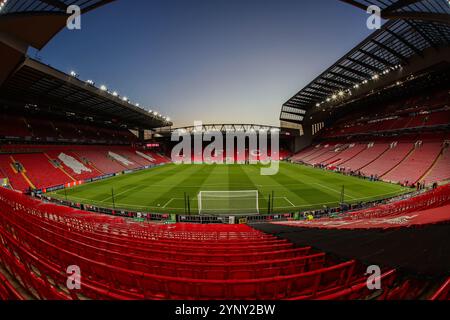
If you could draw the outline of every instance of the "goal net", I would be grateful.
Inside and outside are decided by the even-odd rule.
[[[236,214],[241,213],[250,214],[259,213],[258,192],[257,190],[250,190],[248,191],[201,191],[198,195],[198,204],[199,214]]]

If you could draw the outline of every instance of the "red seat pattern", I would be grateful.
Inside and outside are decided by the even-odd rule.
[[[15,172],[12,167],[13,162],[10,156],[11,155],[6,155],[0,154],[0,178],[8,178],[9,180],[10,185],[16,190],[22,191],[27,190],[30,186],[24,178],[21,173]]]
[[[313,253],[309,247],[295,248],[288,242],[262,233],[244,225],[193,225],[189,224],[153,225],[126,222],[123,218],[104,216],[38,202],[22,195],[5,189],[0,189],[0,238],[3,245],[0,249],[0,264],[17,280],[17,284],[32,297],[40,299],[257,299],[314,298],[353,286],[361,277],[355,269],[356,262],[331,263],[323,253]],[[67,279],[66,269],[70,264],[79,266],[82,273],[82,289],[71,291],[65,287]]]
[[[95,167],[97,169],[106,174],[121,172],[125,170],[134,168],[135,166],[126,167],[126,166],[120,163],[107,155],[109,151],[108,148],[101,147],[96,150],[93,149],[79,150],[75,153],[82,159],[85,159],[92,163]]]
[[[293,161],[297,162],[301,161],[305,158],[319,151],[321,147],[320,145],[315,145],[317,146],[312,146],[307,148],[296,154],[291,157],[291,161]]]
[[[152,162],[137,154],[135,148],[120,146],[83,146],[21,145],[4,145],[1,150],[7,154],[0,155],[0,178],[8,178],[12,187],[17,190],[24,191],[31,187],[21,173],[15,173],[10,165],[16,161],[24,166],[26,178],[37,188],[46,188],[89,179],[106,174],[120,172],[130,169],[135,169],[150,165],[155,165],[170,162],[168,159],[153,152],[145,151],[139,151],[150,156],[154,159]],[[131,162],[130,166],[124,164],[107,155],[110,151]],[[66,160],[71,166],[64,163],[59,157],[61,155],[66,156]],[[92,171],[76,169],[81,165]],[[67,157],[71,157],[75,160],[67,160]],[[75,165],[72,161],[76,161]]]
[[[417,297],[422,291],[413,281],[397,281],[396,270],[387,271],[381,275],[382,289],[373,291],[368,290],[360,267],[353,261],[335,263],[324,254],[311,252],[311,247],[295,248],[288,242],[260,232],[244,225],[203,225],[181,224],[167,225],[134,223],[118,217],[104,216],[49,204],[45,204],[6,189],[0,189],[0,298],[13,299],[33,298],[38,299],[242,299],[288,299],[292,300],[311,299],[364,299],[368,298],[389,299]],[[67,290],[67,268],[70,264],[78,266],[81,271],[81,290]],[[449,293],[445,283],[432,298],[441,299]],[[5,272],[14,280],[14,286],[3,276]]]
[[[22,164],[26,171],[26,174],[33,183],[37,188],[61,185],[65,183],[74,181],[69,177],[62,171],[51,163],[48,157],[41,153],[37,153],[35,154],[15,154],[14,157],[15,160]]]
[[[351,300],[362,299],[370,297],[375,296],[376,299],[381,300],[385,299],[389,295],[390,287],[391,289],[396,278],[396,270],[391,270],[383,274],[375,280],[380,281],[382,289],[377,291],[369,290],[365,279],[360,283],[358,283],[348,288],[334,292],[321,297],[317,300]]]
[[[350,135],[357,135],[381,132],[387,132],[396,130],[442,126],[447,125],[450,121],[450,111],[446,110],[428,113],[421,113],[413,115],[407,114],[399,116],[392,115],[388,118],[368,119],[362,121],[358,120],[350,120],[346,119],[337,124],[333,127],[324,130],[321,135],[323,138],[342,137]],[[386,112],[385,114],[390,114]]]
[[[288,225],[300,227],[304,227],[334,229],[366,229],[375,228],[382,229],[397,228],[401,226],[423,225],[448,222],[450,214],[450,185],[444,185],[436,189],[405,200],[377,206],[359,211],[350,212],[337,218],[323,218],[310,221],[303,220],[284,222],[272,222],[275,224]]]
[[[100,176],[101,174],[99,171],[92,167],[87,162],[80,159],[73,152],[67,151],[47,151],[46,153],[52,160],[56,160],[61,166],[64,171],[67,172],[70,176],[76,180],[84,180]],[[85,167],[92,171],[82,171],[81,173],[77,173],[71,168],[58,158],[61,154],[66,155],[73,158],[80,163],[82,163]]]
[[[323,164],[331,164],[334,166],[340,166],[353,158],[358,155],[362,152],[367,148],[367,145],[363,144],[350,144],[348,148],[334,157],[330,159],[325,163]]]
[[[420,180],[420,179],[431,167],[433,163],[442,150],[442,143],[424,142],[423,145],[416,147],[413,153],[396,167],[396,168],[381,178],[387,181],[402,182],[409,181],[409,184],[413,184]]]
[[[343,146],[343,145],[338,143],[334,143],[332,144],[326,144],[321,147],[315,152],[305,156],[305,157],[301,159],[301,161],[309,164],[318,163],[319,163],[332,157],[336,154],[336,149]]]
[[[366,148],[365,150],[353,158],[343,163],[339,164],[339,166],[352,170],[356,171],[368,165],[382,155],[389,147],[389,145],[384,143],[377,143],[370,147]]]
[[[25,300],[25,299],[22,295],[8,280],[0,271],[0,300]]]
[[[430,299],[430,300],[434,301],[443,300],[450,300],[450,278],[448,278],[438,290],[434,293]]]
[[[413,147],[413,143],[397,143],[399,144],[387,151],[380,157],[376,160],[365,167],[361,169],[361,172],[367,176],[374,175],[381,177],[397,165],[406,157]]]
[[[432,169],[427,176],[423,177],[426,182],[432,182],[436,181],[439,182],[447,180],[450,180],[450,148],[448,147],[443,150],[441,155],[439,157],[435,165]]]
[[[0,117],[0,137],[26,138],[33,141],[58,141],[65,142],[70,141],[74,143],[79,142],[94,142],[114,144],[130,144],[139,140],[133,133],[126,129],[107,126],[101,123],[90,123],[84,122],[79,119],[75,120],[76,125],[72,124],[71,119],[62,120],[58,118],[46,117],[45,118],[31,115],[3,114]]]

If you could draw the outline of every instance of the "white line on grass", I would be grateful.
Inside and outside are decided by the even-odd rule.
[[[139,185],[134,187],[133,187],[122,192],[115,194],[114,195],[115,199],[118,196],[122,195],[131,191],[140,187]],[[110,196],[109,196],[103,200],[99,202],[106,202],[106,201],[111,199],[112,195]]]
[[[168,204],[170,204],[174,199],[175,201],[175,198],[171,198],[162,208],[166,208]]]
[[[287,197],[283,197],[292,207],[296,207]]]
[[[342,194],[340,193],[342,192],[335,189],[328,187],[319,183],[315,183],[314,184],[323,187],[321,188],[325,188],[338,194]],[[356,200],[358,199],[345,193],[345,197],[346,196],[354,200]]]
[[[116,203],[116,207],[128,208],[147,209],[153,208],[156,209],[161,209],[161,207],[151,206],[144,206],[134,205],[130,204]],[[359,201],[367,199],[377,199],[375,198],[396,194],[401,195],[400,190],[392,192],[381,194],[364,197],[358,198],[354,198],[355,201]],[[334,201],[332,202],[327,202],[312,204],[307,204],[296,206],[294,208],[302,208],[317,207],[330,204],[335,204],[339,202]],[[69,200],[72,199],[76,199],[87,204],[91,204],[95,205],[95,203],[100,204],[101,202],[84,198],[73,196],[69,196]],[[176,210],[180,210],[185,208],[167,207],[163,209]],[[275,209],[288,209],[294,207],[278,207],[274,206]],[[172,200],[181,200],[184,198],[172,198]],[[281,198],[285,199],[285,197],[275,197],[276,200]],[[197,198],[194,196],[193,200]]]

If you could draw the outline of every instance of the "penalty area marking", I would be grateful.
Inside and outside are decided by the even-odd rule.
[[[175,201],[175,198],[171,198],[162,208],[166,208],[174,199]]]
[[[319,183],[313,183],[316,185],[321,186],[321,187],[329,190],[334,192],[338,194],[341,194],[342,192],[337,190],[321,184]],[[358,199],[354,197],[349,195],[348,193],[343,194],[347,197],[348,197],[354,200],[356,200]]]
[[[295,208],[296,207],[287,197],[283,197],[291,206]]]

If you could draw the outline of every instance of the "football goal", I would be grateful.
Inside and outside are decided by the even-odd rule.
[[[199,214],[237,214],[241,213],[250,214],[255,214],[259,213],[259,199],[257,190],[250,190],[246,191],[200,191],[198,195],[198,204]]]

